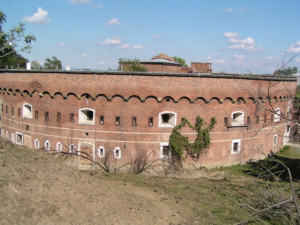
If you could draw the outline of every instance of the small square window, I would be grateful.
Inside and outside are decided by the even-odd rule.
[[[116,126],[120,126],[120,117],[118,115],[115,119],[115,124]]]
[[[47,110],[45,113],[45,121],[49,121],[49,112]]]
[[[59,112],[57,112],[57,122],[60,123],[61,121],[61,113]]]
[[[228,117],[225,117],[224,120],[224,126],[228,126]]]
[[[29,131],[29,125],[26,125],[25,127],[26,131]]]
[[[79,112],[79,124],[90,125],[94,125],[95,119],[94,114],[95,116],[95,111],[94,109],[84,108],[85,109],[80,109]]]
[[[37,139],[35,139],[34,144],[35,148],[38,149],[39,149],[40,145],[39,140]]]
[[[18,116],[21,116],[21,108],[18,108]]]
[[[136,117],[132,117],[132,126],[137,126],[137,118]]]
[[[100,125],[104,125],[104,115],[100,115],[99,119],[99,123]]]
[[[169,159],[171,157],[171,153],[169,147],[169,143],[165,142],[167,143],[160,143],[160,158],[165,159]]]
[[[61,148],[63,147],[61,142],[57,142],[56,147],[56,151],[58,152],[62,152],[63,149]]]
[[[20,145],[23,145],[23,134],[21,133],[16,132],[16,143]]]
[[[114,150],[114,157],[118,159],[122,158],[121,157],[121,151],[119,147],[116,147]]]
[[[241,142],[238,138],[238,140],[234,140],[232,141],[231,154],[236,154],[241,152]]]
[[[38,111],[36,109],[35,111],[35,119],[38,119],[39,115]]]
[[[75,144],[69,144],[69,153],[74,153],[72,154],[76,153],[76,148]]]
[[[98,149],[98,157],[102,158],[103,157],[105,156],[105,150],[103,146],[100,146]]]

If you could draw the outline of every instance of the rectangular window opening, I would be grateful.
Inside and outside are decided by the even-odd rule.
[[[118,115],[115,119],[115,124],[116,126],[120,126],[120,117]]]
[[[149,117],[148,120],[148,126],[151,127],[153,126],[153,117]]]
[[[18,108],[18,116],[21,116],[21,108]]]
[[[38,112],[39,111],[35,110],[35,119],[38,119],[39,115],[38,117]]]
[[[49,112],[47,111],[45,111],[45,121],[49,121]]]
[[[14,115],[14,107],[12,107],[11,110],[11,115]]]
[[[99,121],[100,125],[104,125],[104,115],[100,115]]]
[[[74,123],[74,114],[72,113],[70,113],[70,123]]]
[[[228,126],[228,117],[225,117],[224,120],[224,126]]]
[[[137,126],[137,118],[136,117],[132,117],[132,126]]]
[[[59,112],[57,112],[57,122],[60,123],[61,121],[61,113]]]
[[[258,116],[256,116],[256,124],[259,124],[260,117]]]

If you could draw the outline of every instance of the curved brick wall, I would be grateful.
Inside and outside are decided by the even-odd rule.
[[[180,123],[182,116],[194,123],[198,114],[208,123],[211,117],[216,116],[217,123],[211,134],[211,146],[200,158],[197,163],[208,167],[234,164],[252,159],[262,158],[261,150],[268,154],[272,151],[276,151],[284,144],[287,127],[286,121],[282,119],[278,122],[274,122],[273,110],[280,108],[281,117],[286,116],[292,105],[291,99],[296,89],[296,79],[292,77],[283,79],[270,76],[229,75],[212,75],[145,73],[101,72],[7,71],[0,71],[0,98],[2,106],[1,119],[1,132],[2,136],[31,148],[44,148],[47,142],[50,149],[57,149],[57,143],[61,143],[63,151],[68,151],[70,143],[75,145],[76,149],[89,151],[96,160],[103,160],[98,154],[98,147],[102,146],[106,153],[118,149],[116,163],[124,163],[133,158],[137,149],[151,154],[152,159],[160,158],[161,153],[161,145],[167,142],[172,129],[167,127],[159,127],[159,113],[164,112],[172,112],[176,114],[176,123]],[[80,124],[79,113],[80,109],[93,111],[93,124]],[[243,124],[239,126],[232,126],[232,112],[243,112]],[[23,104],[31,104],[32,119],[26,118]],[[186,127],[181,131],[192,140],[196,137],[194,132]],[[238,152],[233,151],[234,143],[238,143]],[[153,126],[149,126],[149,118],[152,118]],[[119,117],[119,124],[116,126],[116,117]],[[187,165],[193,160],[186,160]],[[37,147],[36,139],[40,143]],[[226,119],[228,123],[224,125]]]

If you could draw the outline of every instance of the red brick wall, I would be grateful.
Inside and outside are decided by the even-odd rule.
[[[159,149],[160,143],[168,141],[172,128],[158,128],[158,116],[160,112],[169,111],[177,113],[177,125],[184,116],[193,124],[198,114],[208,123],[211,117],[216,117],[217,123],[211,134],[211,147],[201,157],[199,163],[204,166],[210,166],[228,165],[246,161],[252,158],[259,158],[263,155],[254,151],[261,147],[264,152],[277,151],[282,144],[283,137],[286,125],[283,121],[279,123],[272,123],[270,109],[279,107],[286,115],[288,107],[292,107],[290,98],[295,92],[296,80],[287,81],[273,80],[269,77],[217,76],[175,76],[163,74],[156,75],[152,74],[104,73],[68,73],[0,72],[1,91],[0,98],[4,108],[1,121],[2,134],[19,132],[25,135],[30,136],[34,147],[34,140],[38,139],[42,148],[47,139],[51,144],[51,148],[55,149],[57,142],[61,142],[65,151],[69,144],[74,143],[77,147],[82,142],[92,144],[96,151],[99,146],[105,146],[106,152],[120,146],[122,153],[121,163],[129,160],[137,149],[153,153],[152,159],[159,157]],[[224,126],[224,116],[231,120],[231,114],[236,111],[244,111],[245,125],[248,117],[252,118],[248,127],[228,128]],[[78,124],[78,111],[82,108],[90,108],[95,110],[95,125],[84,125]],[[18,115],[18,108],[22,109],[23,103],[30,103],[33,108],[33,119],[25,119]],[[242,154],[231,154],[231,147],[233,139],[241,139]],[[185,127],[182,132],[189,136],[192,141],[195,136],[194,131]],[[273,138],[274,134],[278,134],[278,144],[273,147]],[[154,123],[152,127],[148,126],[148,117],[153,117]],[[115,120],[117,116],[121,118],[120,126],[115,126]],[[99,124],[99,115],[104,115],[104,125]],[[137,117],[137,126],[132,126],[132,116]],[[75,114],[74,123],[70,123],[70,113]],[[49,112],[49,121],[45,121],[45,112]],[[61,113],[61,122],[57,121],[57,112]],[[39,119],[34,119],[34,113],[37,109]],[[256,124],[256,115],[260,118],[259,124]],[[14,106],[14,116],[10,111]],[[268,120],[264,123],[264,113]],[[8,113],[6,113],[6,106],[8,106]],[[272,100],[270,105],[268,97]]]

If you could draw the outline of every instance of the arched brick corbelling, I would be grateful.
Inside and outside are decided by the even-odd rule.
[[[240,101],[245,104],[246,102],[246,100],[242,97],[238,97],[237,100],[237,102]]]
[[[86,97],[88,99],[92,99],[93,100],[92,96],[90,94],[86,93],[80,95],[80,99],[84,97]]]
[[[96,94],[95,100],[97,100],[97,98],[103,97],[107,100],[105,101],[108,101],[108,99],[106,95],[102,94],[98,94],[97,96]]]
[[[197,100],[198,101],[202,100],[206,105],[207,103],[208,105],[209,101],[202,97],[197,97],[196,99],[195,97],[194,104]]]
[[[145,102],[149,99],[154,99],[158,102],[159,102],[157,97],[153,96],[148,96],[145,98]]]
[[[63,94],[61,92],[57,92],[53,95],[55,96],[53,97],[60,96],[64,99],[65,99]]]
[[[131,98],[132,99],[136,98],[137,99],[141,102],[143,102],[141,97],[140,97],[137,95],[132,95],[128,98],[128,102]]]
[[[125,99],[122,95],[116,94],[117,95],[113,95],[111,99],[112,100],[115,98],[121,98],[124,102],[128,99]]]
[[[31,93],[27,90],[23,90],[23,95],[26,94],[31,97],[32,97]]]
[[[250,97],[249,96],[248,101],[252,101],[252,103],[256,103],[256,99],[254,97]]]
[[[234,102],[232,98],[230,97],[226,97],[224,100],[224,102],[229,101],[233,104]]]
[[[213,97],[208,101],[210,102],[214,100],[215,100],[220,104],[221,103],[219,98],[217,97]]]
[[[172,97],[170,96],[166,96],[162,98],[162,102],[164,100],[168,101],[166,100],[168,99],[173,101],[173,103],[177,103],[177,101],[174,101],[176,100]]]
[[[179,102],[182,100],[187,100],[191,103],[193,103],[193,102],[189,97],[185,96],[181,97],[180,97],[178,101]]]
[[[22,97],[23,95],[23,93],[18,89],[16,89],[15,92],[15,94],[19,93]]]
[[[49,95],[50,98],[52,98],[51,93],[47,91],[45,91],[42,93],[42,97],[45,97],[43,96]]]
[[[66,95],[68,99],[69,96],[73,96],[78,99],[78,96],[74,93],[71,92]]]

